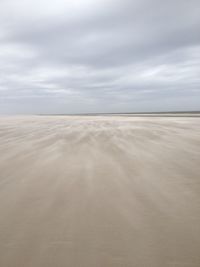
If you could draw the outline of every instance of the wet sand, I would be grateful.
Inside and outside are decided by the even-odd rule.
[[[29,116],[25,117],[0,117],[0,267],[179,267],[200,267],[200,118],[125,117],[81,116]]]

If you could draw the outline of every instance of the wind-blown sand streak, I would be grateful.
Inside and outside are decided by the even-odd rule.
[[[159,118],[113,117],[28,116],[26,117],[0,117],[0,267],[116,267],[168,267],[177,266],[200,267],[200,118]]]

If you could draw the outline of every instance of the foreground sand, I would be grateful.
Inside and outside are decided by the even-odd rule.
[[[0,267],[178,267],[200,267],[200,118],[149,118],[115,117],[47,117],[34,116],[30,117],[0,117]]]

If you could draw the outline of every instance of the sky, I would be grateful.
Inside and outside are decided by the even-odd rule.
[[[200,0],[194,0],[72,0],[0,0],[0,114],[47,114],[113,112],[142,112],[165,111],[200,110]]]

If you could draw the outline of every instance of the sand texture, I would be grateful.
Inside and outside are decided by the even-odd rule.
[[[200,267],[200,118],[168,118],[93,116],[29,116],[25,117],[0,117],[0,267]]]

